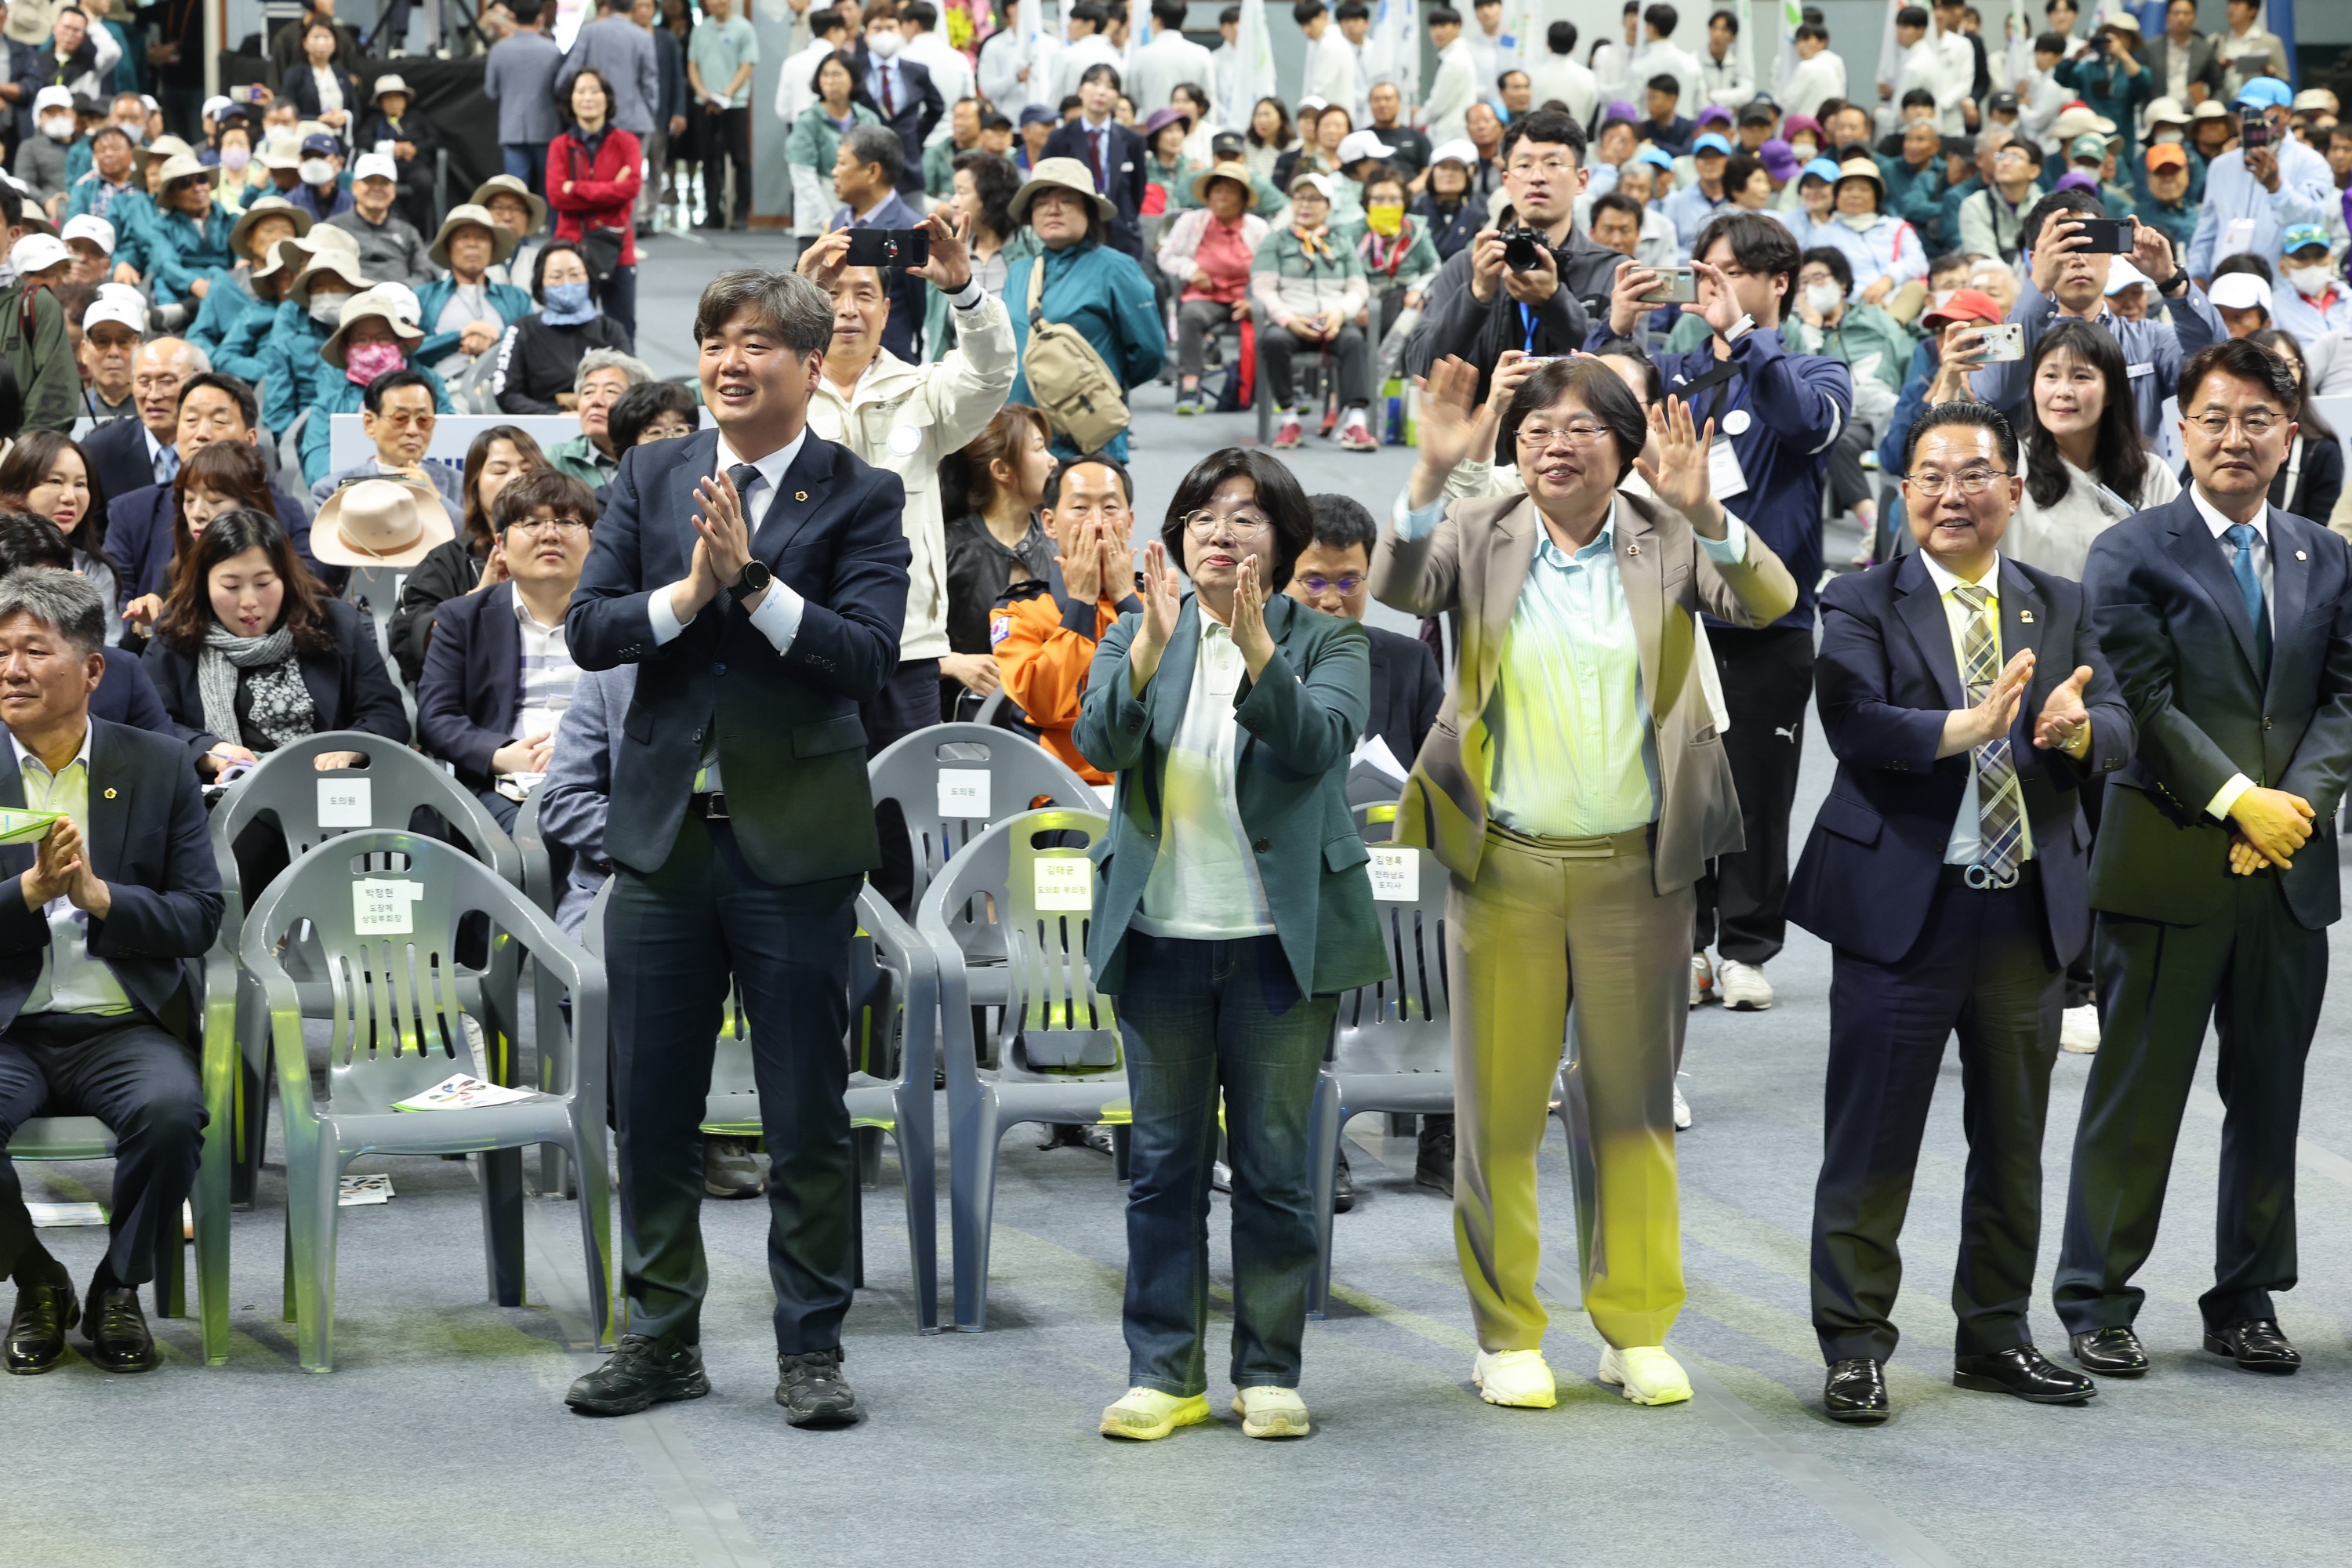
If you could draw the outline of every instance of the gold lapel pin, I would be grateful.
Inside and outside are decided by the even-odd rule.
[[[2306,557],[2305,552],[2298,549],[2295,552],[2295,559],[2299,562],[2305,561]]]
[[[795,492],[795,500],[799,502],[806,502],[808,499],[807,492],[803,490]]]
[[[1630,556],[1637,556],[1639,552],[1637,542],[1629,541],[1626,547],[1626,553]]]
[[[2032,623],[2034,618],[2032,613],[2029,610],[2020,610],[2020,619],[2021,623]]]
[[[117,797],[117,793],[116,789],[110,787],[103,792],[104,798],[110,800]]]

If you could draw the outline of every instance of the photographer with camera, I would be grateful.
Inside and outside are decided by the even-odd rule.
[[[1537,110],[1512,122],[1502,140],[1504,211],[1443,267],[1426,299],[1424,316],[1408,348],[1410,372],[1425,375],[1435,362],[1451,354],[1481,367],[1481,398],[1487,372],[1507,348],[1542,356],[1570,353],[1583,346],[1592,316],[1608,298],[1610,279],[1627,258],[1573,231],[1573,207],[1586,183],[1584,134],[1572,118],[1558,110]]]
[[[1853,395],[1848,368],[1832,358],[1789,353],[1778,329],[1791,310],[1801,256],[1787,226],[1765,214],[1739,211],[1718,215],[1700,231],[1693,254],[1698,298],[1680,308],[1709,327],[1709,341],[1695,351],[1656,356],[1664,394],[1688,401],[1696,427],[1717,430],[1709,456],[1710,492],[1733,509],[1795,577],[1796,606],[1768,626],[1748,629],[1709,621],[1708,635],[1731,724],[1721,738],[1737,792],[1746,847],[1716,859],[1699,887],[1691,994],[1695,1005],[1712,978],[1732,1010],[1769,1008],[1774,997],[1762,968],[1784,945],[1789,830],[1813,669],[1814,587],[1822,573],[1822,487],[1829,453],[1852,417]],[[1594,331],[1588,353],[1632,333],[1663,279],[1657,270],[1633,265],[1617,274],[1605,322]],[[1719,974],[1709,975],[1704,951],[1718,930]]]

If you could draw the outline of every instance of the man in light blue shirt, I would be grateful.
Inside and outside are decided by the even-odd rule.
[[[1700,230],[1710,217],[1729,205],[1724,187],[1724,174],[1730,150],[1729,144],[1722,135],[1711,132],[1698,137],[1693,144],[1692,154],[1697,176],[1696,184],[1675,190],[1660,204],[1661,209],[1675,225],[1680,258],[1688,258]]]
[[[2265,257],[2277,254],[2285,228],[2299,224],[2323,224],[2338,209],[2340,198],[2326,157],[2289,134],[2291,92],[2285,82],[2264,76],[2247,82],[2236,99],[2237,107],[2260,109],[2271,140],[2265,147],[2234,149],[2216,156],[2209,166],[2205,195],[2185,263],[2188,272],[2200,279],[2210,279],[2219,259],[2244,252]]]

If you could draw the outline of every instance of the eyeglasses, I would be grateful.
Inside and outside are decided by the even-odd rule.
[[[1535,426],[1523,426],[1517,432],[1516,440],[1519,447],[1529,451],[1538,452],[1562,441],[1573,446],[1585,446],[1596,443],[1610,434],[1607,427],[1596,421],[1572,421],[1564,427],[1557,430]]]
[[[1507,167],[1507,173],[1522,178],[1537,173],[1553,178],[1562,178],[1573,174],[1576,166],[1571,159],[1559,154],[1544,158],[1514,158]]]
[[[508,525],[508,531],[540,536],[567,536],[588,531],[590,526],[587,522],[572,518],[520,519]]]
[[[1906,477],[1906,484],[1923,497],[1933,498],[1941,496],[1948,485],[1956,487],[1959,494],[1969,497],[1981,496],[1999,479],[2011,477],[2008,471],[1985,468],[1972,468],[1955,475],[1929,470]]]
[[[2249,438],[2260,439],[2287,422],[2284,417],[2269,411],[2257,409],[2236,416],[2215,411],[2188,419],[2188,423],[2200,430],[2210,439],[2219,440],[2225,437],[2231,426],[2237,425]]]
[[[1328,578],[1318,575],[1302,576],[1295,580],[1311,595],[1318,597],[1327,593],[1336,591],[1344,597],[1352,595],[1362,587],[1366,580],[1365,576],[1352,574],[1335,578]]]
[[[1222,516],[1203,510],[1188,514],[1184,520],[1184,525],[1193,539],[1206,542],[1223,532],[1237,541],[1246,540],[1272,531],[1272,521],[1263,514],[1252,511],[1238,511]]]

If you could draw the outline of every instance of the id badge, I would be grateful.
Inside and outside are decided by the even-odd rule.
[[[1710,489],[1718,500],[1745,493],[1748,486],[1731,442],[1727,437],[1718,437],[1710,444],[1708,459]]]

